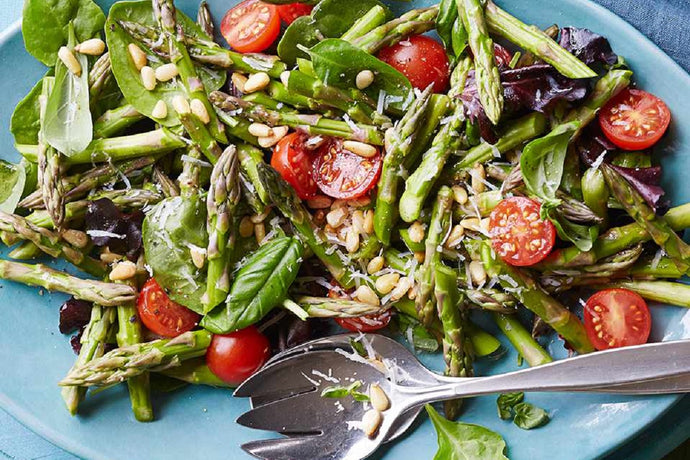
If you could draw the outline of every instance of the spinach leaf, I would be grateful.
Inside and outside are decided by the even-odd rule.
[[[347,386],[330,386],[323,389],[321,393],[321,397],[332,398],[343,398],[351,395],[355,401],[362,402],[368,402],[369,398],[367,394],[357,391],[362,385],[362,381],[358,380]]]
[[[281,304],[285,300],[288,289],[296,277],[301,263],[303,250],[301,243],[294,237],[279,237],[265,244],[252,254],[237,273],[225,305],[218,306],[202,319],[201,325],[212,332],[221,334],[244,328],[256,323],[274,308]]]
[[[151,1],[142,1],[138,2],[118,2],[111,8],[106,24],[106,39],[109,50],[113,73],[127,102],[135,107],[138,112],[152,118],[153,109],[158,101],[162,100],[172,107],[172,100],[175,95],[180,94],[181,90],[174,79],[168,82],[159,82],[154,90],[148,91],[143,85],[140,74],[131,59],[127,48],[130,43],[135,43],[132,38],[120,25],[118,21],[130,21],[158,29],[158,24],[154,18]],[[208,92],[218,89],[224,84],[227,72],[201,66],[197,66],[197,72]],[[177,24],[182,27],[185,35],[211,40],[195,22],[177,9]],[[165,126],[175,126],[180,123],[174,110],[168,110],[168,117],[159,122]],[[154,68],[163,63],[160,58],[150,51],[142,48],[148,55],[150,65]]]
[[[373,83],[364,91],[372,98],[376,100],[384,93],[390,102],[389,107],[403,109],[404,105],[411,101],[412,88],[407,78],[401,73],[389,65],[344,40],[336,39],[328,39],[319,43],[309,50],[315,71],[320,80],[329,85],[347,89],[355,87],[356,76],[363,70],[371,70],[376,76]]]
[[[42,89],[43,80],[42,78],[16,106],[12,115],[10,125],[10,130],[13,135],[15,140],[15,144],[25,144],[34,145],[38,143],[38,133],[40,129],[40,121],[39,117],[40,113],[39,100]]]
[[[56,64],[54,88],[47,100],[44,124],[42,128],[45,139],[51,146],[66,156],[71,156],[86,149],[93,137],[93,127],[89,104],[88,61],[86,55],[74,53],[82,68],[80,76],[74,74],[58,59]],[[70,24],[68,46],[71,50],[76,44],[76,38],[72,24]]]
[[[599,233],[597,225],[589,226],[576,223],[569,220],[559,212],[556,208],[548,206],[542,206],[542,218],[548,218],[555,226],[559,236],[563,240],[572,242],[576,247],[582,251],[589,251],[592,247],[594,242],[597,238]]]
[[[432,405],[426,405],[426,409],[437,433],[439,448],[433,460],[509,460],[503,453],[506,447],[505,441],[500,435],[482,426],[450,421],[439,415]]]
[[[556,197],[556,193],[561,183],[568,146],[579,127],[579,123],[572,122],[558,126],[549,134],[533,141],[525,146],[520,161],[521,169],[524,181],[528,190],[548,206],[556,205],[560,202]]]
[[[313,10],[311,16],[299,18],[288,27],[278,45],[277,52],[281,59],[289,65],[294,65],[297,58],[306,58],[307,54],[298,48],[303,47],[309,48],[315,45],[325,38],[336,38],[342,35],[362,16],[375,6],[380,6],[386,9],[389,19],[393,16],[388,8],[377,0],[349,0],[345,6],[341,0],[323,0]]]
[[[171,299],[198,313],[202,313],[204,308],[201,299],[206,290],[205,273],[201,272],[193,263],[190,254],[190,249],[194,247],[206,248],[208,238],[206,228],[206,206],[203,200],[198,197],[190,198],[175,197],[164,200],[152,208],[144,220],[142,231],[143,244],[147,262],[151,269],[156,280],[168,293]]]
[[[0,211],[8,213],[13,213],[22,197],[27,179],[27,172],[24,165],[27,163],[24,160],[18,164],[13,164],[0,159]]]
[[[417,319],[405,314],[399,313],[396,317],[398,322],[398,326],[401,333],[414,348],[424,352],[433,353],[437,351],[439,347],[438,341],[433,336]]]
[[[67,43],[69,38],[68,28],[71,22],[74,27],[74,31],[79,42],[92,38],[98,35],[103,28],[105,21],[105,15],[99,6],[91,0],[25,0],[22,19],[22,32],[26,50],[45,65],[52,67],[56,63],[58,49]]]
[[[497,399],[497,405],[499,417],[504,420],[510,420],[513,416],[512,410],[515,405],[523,401],[524,397],[524,393],[519,392],[517,393],[511,393],[501,394]]]
[[[545,424],[549,421],[549,417],[545,410],[525,402],[517,403],[513,408],[515,412],[514,423],[520,428],[527,430],[539,427]]]

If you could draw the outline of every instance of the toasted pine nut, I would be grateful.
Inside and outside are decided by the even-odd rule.
[[[272,135],[273,131],[271,127],[265,124],[261,123],[251,123],[248,128],[249,133],[257,137],[268,137]]]
[[[251,236],[254,232],[254,225],[249,217],[243,217],[240,222],[239,226],[239,230],[240,236],[246,238]]]
[[[270,82],[270,78],[268,74],[264,72],[259,72],[249,76],[244,86],[244,93],[252,93],[264,89]]]
[[[164,119],[167,117],[168,113],[168,109],[167,105],[164,100],[159,100],[154,107],[153,111],[152,112],[152,117],[158,119]]]
[[[263,223],[255,224],[254,227],[254,231],[257,243],[261,245],[263,241],[266,236],[266,231],[264,223],[262,222]]]
[[[105,263],[110,264],[114,263],[116,261],[123,259],[123,255],[111,252],[109,248],[105,247],[98,258]]]
[[[233,72],[231,76],[231,81],[235,88],[239,91],[243,93],[245,92],[245,85],[248,79],[246,76],[237,72]]]
[[[371,197],[367,195],[348,200],[348,204],[353,207],[361,207],[368,206],[371,202]]]
[[[372,234],[374,231],[374,211],[370,209],[364,212],[364,230],[366,234]]]
[[[280,75],[280,79],[283,85],[287,87],[289,83],[290,71],[286,70],[287,71],[283,71]]]
[[[191,108],[189,103],[185,97],[181,95],[175,95],[172,100],[172,105],[176,112],[181,115],[190,114],[191,112]]]
[[[411,240],[416,243],[419,243],[423,241],[425,236],[425,230],[423,225],[420,221],[415,221],[408,229],[408,233]]]
[[[418,252],[414,252],[414,256],[415,260],[419,263],[423,263],[425,259],[425,252],[423,251],[416,251]]]
[[[370,158],[376,155],[378,151],[376,147],[362,142],[348,140],[343,142],[343,148],[359,156],[366,158]]]
[[[101,55],[104,51],[106,46],[104,41],[98,38],[94,38],[85,41],[75,46],[75,51],[82,54],[88,55],[97,56]]]
[[[476,231],[480,231],[480,220],[477,218],[471,217],[470,217],[463,219],[460,223],[460,224],[464,229],[469,230]]]
[[[126,260],[120,262],[116,264],[112,270],[109,275],[109,279],[113,281],[122,280],[126,280],[132,278],[136,273],[136,265],[130,261]]]
[[[352,253],[356,252],[359,248],[360,244],[360,240],[359,235],[354,229],[351,228],[347,231],[345,240],[346,246],[348,253]]]
[[[373,408],[380,412],[386,411],[390,406],[390,402],[386,394],[382,388],[377,384],[371,384],[369,388],[369,397]]]
[[[413,285],[413,280],[409,277],[403,277],[399,279],[397,286],[391,291],[391,300],[395,301],[399,300],[407,294],[409,290]]]
[[[374,409],[369,409],[364,415],[362,419],[362,430],[368,437],[373,438],[376,434],[382,422],[382,414],[378,410]]]
[[[375,285],[376,289],[380,294],[385,295],[391,292],[396,285],[400,279],[400,275],[397,273],[388,273],[381,276],[375,281]]]
[[[356,209],[352,214],[352,225],[356,232],[360,233],[358,234],[366,233],[364,230],[364,213],[361,209]]]
[[[287,133],[289,129],[287,126],[278,126],[272,128],[273,135],[266,137],[260,137],[256,139],[261,147],[268,148],[272,147],[280,141]]]
[[[326,216],[326,220],[331,227],[336,228],[340,227],[344,223],[346,216],[346,212],[344,208],[338,208],[330,211]]]
[[[486,217],[488,218],[485,218],[481,219],[480,224],[480,230],[483,234],[488,235],[489,233],[490,218]]]
[[[140,71],[142,82],[144,87],[149,91],[154,90],[157,84],[156,76],[154,69],[148,66],[143,66]]]
[[[202,269],[205,264],[206,254],[206,250],[202,248],[193,245],[190,249],[190,253],[192,261],[198,269]]]
[[[157,80],[164,82],[171,80],[176,77],[179,73],[177,66],[173,63],[168,63],[160,66],[155,69],[155,75]]]
[[[374,73],[370,70],[362,70],[357,74],[356,79],[356,85],[358,89],[362,90],[368,87],[373,83],[374,79]]]
[[[61,236],[69,243],[74,246],[78,248],[85,248],[89,243],[89,238],[87,234],[79,230],[72,229],[68,229],[61,232]]]
[[[372,288],[367,285],[363,284],[354,292],[354,297],[360,302],[376,306],[380,305],[380,300],[379,298]]]
[[[487,278],[487,274],[485,270],[482,262],[478,261],[473,261],[469,263],[469,271],[472,281],[475,285],[480,286],[485,283]]]
[[[452,229],[449,235],[444,244],[446,248],[453,249],[460,243],[464,234],[464,228],[460,225],[455,225]]]
[[[346,206],[347,204],[348,203],[344,200],[340,199],[335,199],[337,200],[334,200],[332,205],[331,208],[334,209],[342,208]]]
[[[77,76],[80,76],[82,71],[81,65],[70,49],[66,46],[62,46],[58,52],[58,56],[63,63],[71,73]]]
[[[128,51],[131,58],[136,68],[140,71],[147,63],[147,56],[141,48],[133,43],[128,44]]]
[[[250,217],[250,219],[253,224],[256,224],[264,222],[270,212],[270,208],[266,208],[261,214],[257,214]]]
[[[408,290],[407,295],[410,300],[415,300],[417,294],[417,290],[415,286],[413,286]]]
[[[486,174],[484,166],[480,163],[476,163],[473,167],[470,172],[471,178],[471,184],[472,188],[475,193],[480,193],[486,191],[486,185],[484,181],[486,180]]]
[[[453,195],[454,195],[454,199],[458,204],[463,205],[467,203],[468,199],[468,195],[467,191],[464,187],[457,185],[452,187]]]
[[[323,195],[318,195],[313,198],[307,200],[307,206],[312,209],[326,209],[330,207],[332,203],[332,199],[330,197]]]
[[[367,273],[372,274],[376,273],[382,269],[384,265],[384,258],[381,256],[376,256],[370,260],[367,266]]]
[[[206,107],[202,101],[198,99],[192,99],[190,103],[190,107],[193,114],[196,115],[203,124],[208,124],[210,121],[210,116]]]

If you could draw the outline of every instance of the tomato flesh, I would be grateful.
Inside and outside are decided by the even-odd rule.
[[[317,194],[318,188],[312,173],[313,163],[312,154],[307,151],[304,144],[308,137],[300,133],[294,132],[281,139],[275,147],[271,160],[271,164],[281,175],[296,191],[299,197],[304,200],[312,198]]]
[[[626,289],[607,289],[598,292],[591,296],[585,304],[584,313],[584,322],[588,337],[597,350],[604,350],[613,348],[643,344],[647,342],[651,329],[651,316],[648,306],[641,296],[634,292]]]
[[[280,18],[276,6],[256,0],[246,0],[226,12],[221,22],[221,33],[230,46],[237,51],[243,53],[252,53],[264,51],[275,41],[280,32]]]
[[[377,57],[393,67],[407,77],[413,87],[423,90],[433,83],[434,92],[445,92],[449,86],[450,76],[450,67],[447,55],[442,45],[431,37],[416,35],[397,44],[384,48],[378,53]]]
[[[377,183],[382,167],[382,157],[380,151],[370,158],[364,158],[344,148],[342,140],[338,139],[331,139],[321,150],[314,164],[314,171],[315,179],[319,189],[325,194],[338,199],[354,199],[362,196],[371,190]]]
[[[211,371],[222,380],[231,385],[238,385],[249,377],[263,366],[270,356],[270,344],[267,338],[254,326],[250,326],[229,334],[219,335],[214,335],[206,354],[206,361]]]
[[[336,322],[343,328],[353,332],[371,332],[379,330],[386,327],[390,323],[392,316],[390,310],[386,310],[385,312],[378,314],[349,318],[335,318]]]
[[[313,5],[309,5],[301,3],[290,3],[292,4],[278,5],[277,7],[280,17],[286,24],[290,24],[300,17],[309,15],[313,9]]]
[[[550,221],[540,219],[540,204],[528,198],[515,196],[502,200],[490,215],[489,233],[494,251],[508,264],[516,266],[531,266],[543,260],[551,251],[555,243],[556,229]]]
[[[138,313],[142,322],[148,329],[157,334],[166,337],[175,337],[194,328],[198,324],[200,317],[198,314],[171,300],[154,278],[151,278],[145,283],[140,292],[137,302],[137,307]]]
[[[641,150],[646,149],[657,143],[667,130],[671,119],[671,114],[666,104],[659,98],[642,90],[634,89],[626,89],[610,100],[602,109],[599,115],[599,123],[606,137],[619,147],[626,150]]]

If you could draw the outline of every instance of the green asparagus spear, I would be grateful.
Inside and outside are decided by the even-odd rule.
[[[552,362],[552,358],[547,351],[542,348],[541,346],[524,327],[517,317],[498,313],[493,313],[493,319],[501,330],[509,340],[520,356],[526,360],[529,365],[533,367]]]
[[[160,189],[163,196],[167,198],[172,197],[179,196],[180,192],[179,189],[173,180],[158,166],[154,166],[152,175],[155,182],[158,188]]]
[[[15,260],[28,260],[37,258],[44,254],[33,242],[29,241],[24,241],[8,253],[8,257]],[[47,217],[50,222],[50,225],[52,225],[52,220],[49,215]]]
[[[180,121],[197,149],[201,151],[211,164],[215,164],[222,152],[220,147],[200,118],[192,112],[183,111],[177,113]]]
[[[247,187],[251,187],[258,197],[259,201],[256,205],[255,211],[259,214],[263,213],[265,205],[268,204],[270,199],[267,191],[264,187],[259,176],[257,166],[259,163],[263,163],[263,154],[261,150],[252,146],[245,144],[239,144],[237,148],[237,153],[239,158],[242,171],[248,180]]]
[[[686,284],[678,282],[651,280],[649,281],[641,280],[618,280],[595,286],[599,289],[610,288],[619,288],[628,289],[637,293],[644,298],[653,301],[681,307],[690,308],[690,286]]]
[[[328,318],[346,318],[357,317],[367,315],[380,314],[388,308],[359,302],[351,300],[326,297],[299,296],[294,299],[297,304],[307,313],[309,317]]]
[[[204,0],[199,5],[197,16],[197,23],[202,29],[209,37],[213,37],[215,30],[212,17],[207,2]]]
[[[213,373],[208,366],[204,358],[196,358],[183,361],[179,366],[170,368],[160,371],[161,374],[195,385],[205,385],[222,388],[233,387],[222,380]]]
[[[383,24],[386,20],[387,16],[385,8],[380,5],[375,5],[352,25],[340,38],[351,43],[355,40],[363,36],[372,30]]]
[[[583,199],[585,204],[602,220],[601,228],[605,228],[608,215],[608,209],[607,204],[610,194],[609,190],[607,186],[602,172],[597,168],[588,168],[582,176],[581,182]]]
[[[96,107],[101,98],[103,91],[106,86],[114,77],[113,77],[109,53],[105,51],[94,63],[89,70],[89,100],[92,111]]]
[[[594,88],[582,105],[574,109],[566,115],[563,123],[576,122],[580,124],[580,131],[592,121],[598,112],[605,103],[629,85],[632,77],[632,72],[628,70],[618,69],[611,69],[602,78],[597,81]]]
[[[433,7],[411,10],[397,18],[392,20],[373,29],[359,37],[348,41],[370,54],[375,54],[383,48],[389,46],[396,44],[410,36],[424,33],[434,29],[435,25],[435,20],[438,13],[438,5]]]
[[[65,211],[65,192],[62,181],[61,174],[61,154],[54,148],[48,144],[43,133],[43,128],[47,102],[52,90],[54,83],[54,77],[44,77],[42,87],[42,93],[39,99],[41,129],[39,131],[38,168],[38,186],[41,191],[43,197],[43,201],[53,221],[55,227],[59,229],[63,226]]]
[[[134,124],[146,118],[145,116],[141,114],[130,104],[125,104],[121,106],[107,111],[100,116],[94,123],[94,138],[107,138],[119,134]]]
[[[454,107],[449,96],[441,94],[432,94],[421,125],[418,129],[415,142],[410,151],[404,159],[402,164],[403,172],[414,170],[418,165],[423,154],[425,153],[434,137],[438,127],[440,124]]]

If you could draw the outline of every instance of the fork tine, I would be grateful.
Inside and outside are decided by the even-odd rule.
[[[241,446],[243,450],[251,455],[260,459],[271,460],[289,460],[313,458],[315,447],[320,441],[320,436],[303,436],[297,437],[258,440],[246,443]]]
[[[327,350],[337,348],[342,348],[348,350],[350,347],[350,340],[352,339],[352,335],[348,334],[341,334],[339,335],[326,337],[309,341],[286,350],[273,356],[266,364],[269,365],[283,360],[290,357],[309,351]]]

